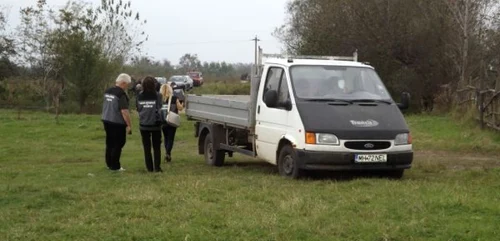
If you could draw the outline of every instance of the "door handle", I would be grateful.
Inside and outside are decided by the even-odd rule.
[[[257,109],[257,113],[260,114],[260,104]]]

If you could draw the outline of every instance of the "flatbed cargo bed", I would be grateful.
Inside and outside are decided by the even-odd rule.
[[[250,95],[187,95],[186,110],[186,115],[189,119],[201,121],[206,121],[239,128],[250,129],[251,125],[251,119],[250,110],[251,106],[250,101],[251,100]]]

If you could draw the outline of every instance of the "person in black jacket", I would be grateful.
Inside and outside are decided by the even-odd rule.
[[[161,85],[160,93],[162,98],[163,104],[168,104],[169,98],[171,98],[170,111],[171,111],[177,114],[183,110],[183,106],[180,102],[178,98],[174,94],[172,87],[168,84]],[[166,156],[165,158],[166,162],[171,162],[171,153],[173,146],[175,135],[177,128],[170,125],[164,122],[162,129],[164,136],[164,143],[166,151]]]
[[[131,77],[127,74],[120,74],[115,81],[116,85],[106,90],[104,96],[101,119],[103,123],[106,134],[106,144],[105,159],[108,169],[115,171],[125,171],[121,165],[120,160],[121,153],[126,141],[126,133],[131,134],[131,123],[129,109],[129,99],[126,91],[131,81]]]
[[[161,125],[160,112],[162,104],[161,95],[155,90],[155,81],[153,77],[149,76],[142,81],[143,92],[142,90],[137,97],[136,102],[137,110],[139,114],[140,124],[140,130],[142,138],[142,142],[144,151],[144,155],[146,167],[149,172],[163,172],[160,166],[161,162]],[[151,145],[153,148],[154,157],[151,156]]]

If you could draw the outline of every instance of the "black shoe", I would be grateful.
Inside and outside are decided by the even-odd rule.
[[[168,153],[165,158],[166,162],[171,162],[171,157]]]
[[[156,172],[162,172],[164,171],[160,168],[159,168],[154,171]]]

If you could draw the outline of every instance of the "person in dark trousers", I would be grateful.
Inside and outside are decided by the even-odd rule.
[[[162,97],[163,104],[168,104],[169,99],[171,96],[171,100],[170,111],[178,114],[179,112],[183,110],[183,106],[178,99],[173,93],[173,90],[170,84],[163,84],[160,89],[160,93]],[[164,143],[166,151],[165,162],[171,162],[171,153],[173,146],[176,132],[177,128],[164,123],[162,127],[162,131],[164,136]]]
[[[116,85],[106,90],[104,96],[101,120],[102,120],[106,134],[106,144],[105,159],[108,169],[115,171],[126,171],[121,165],[120,160],[122,149],[126,142],[126,134],[131,134],[131,123],[129,109],[129,99],[126,93],[128,86],[131,82],[131,77],[127,74],[121,74],[115,79]]]
[[[154,78],[148,75],[142,82],[143,91],[139,93],[136,100],[137,112],[139,113],[140,125],[140,130],[142,138],[142,142],[144,151],[144,156],[146,167],[149,172],[163,172],[160,166],[161,162],[161,125],[160,112],[162,104],[162,96],[156,91]],[[151,154],[151,147],[153,147],[153,158]]]

